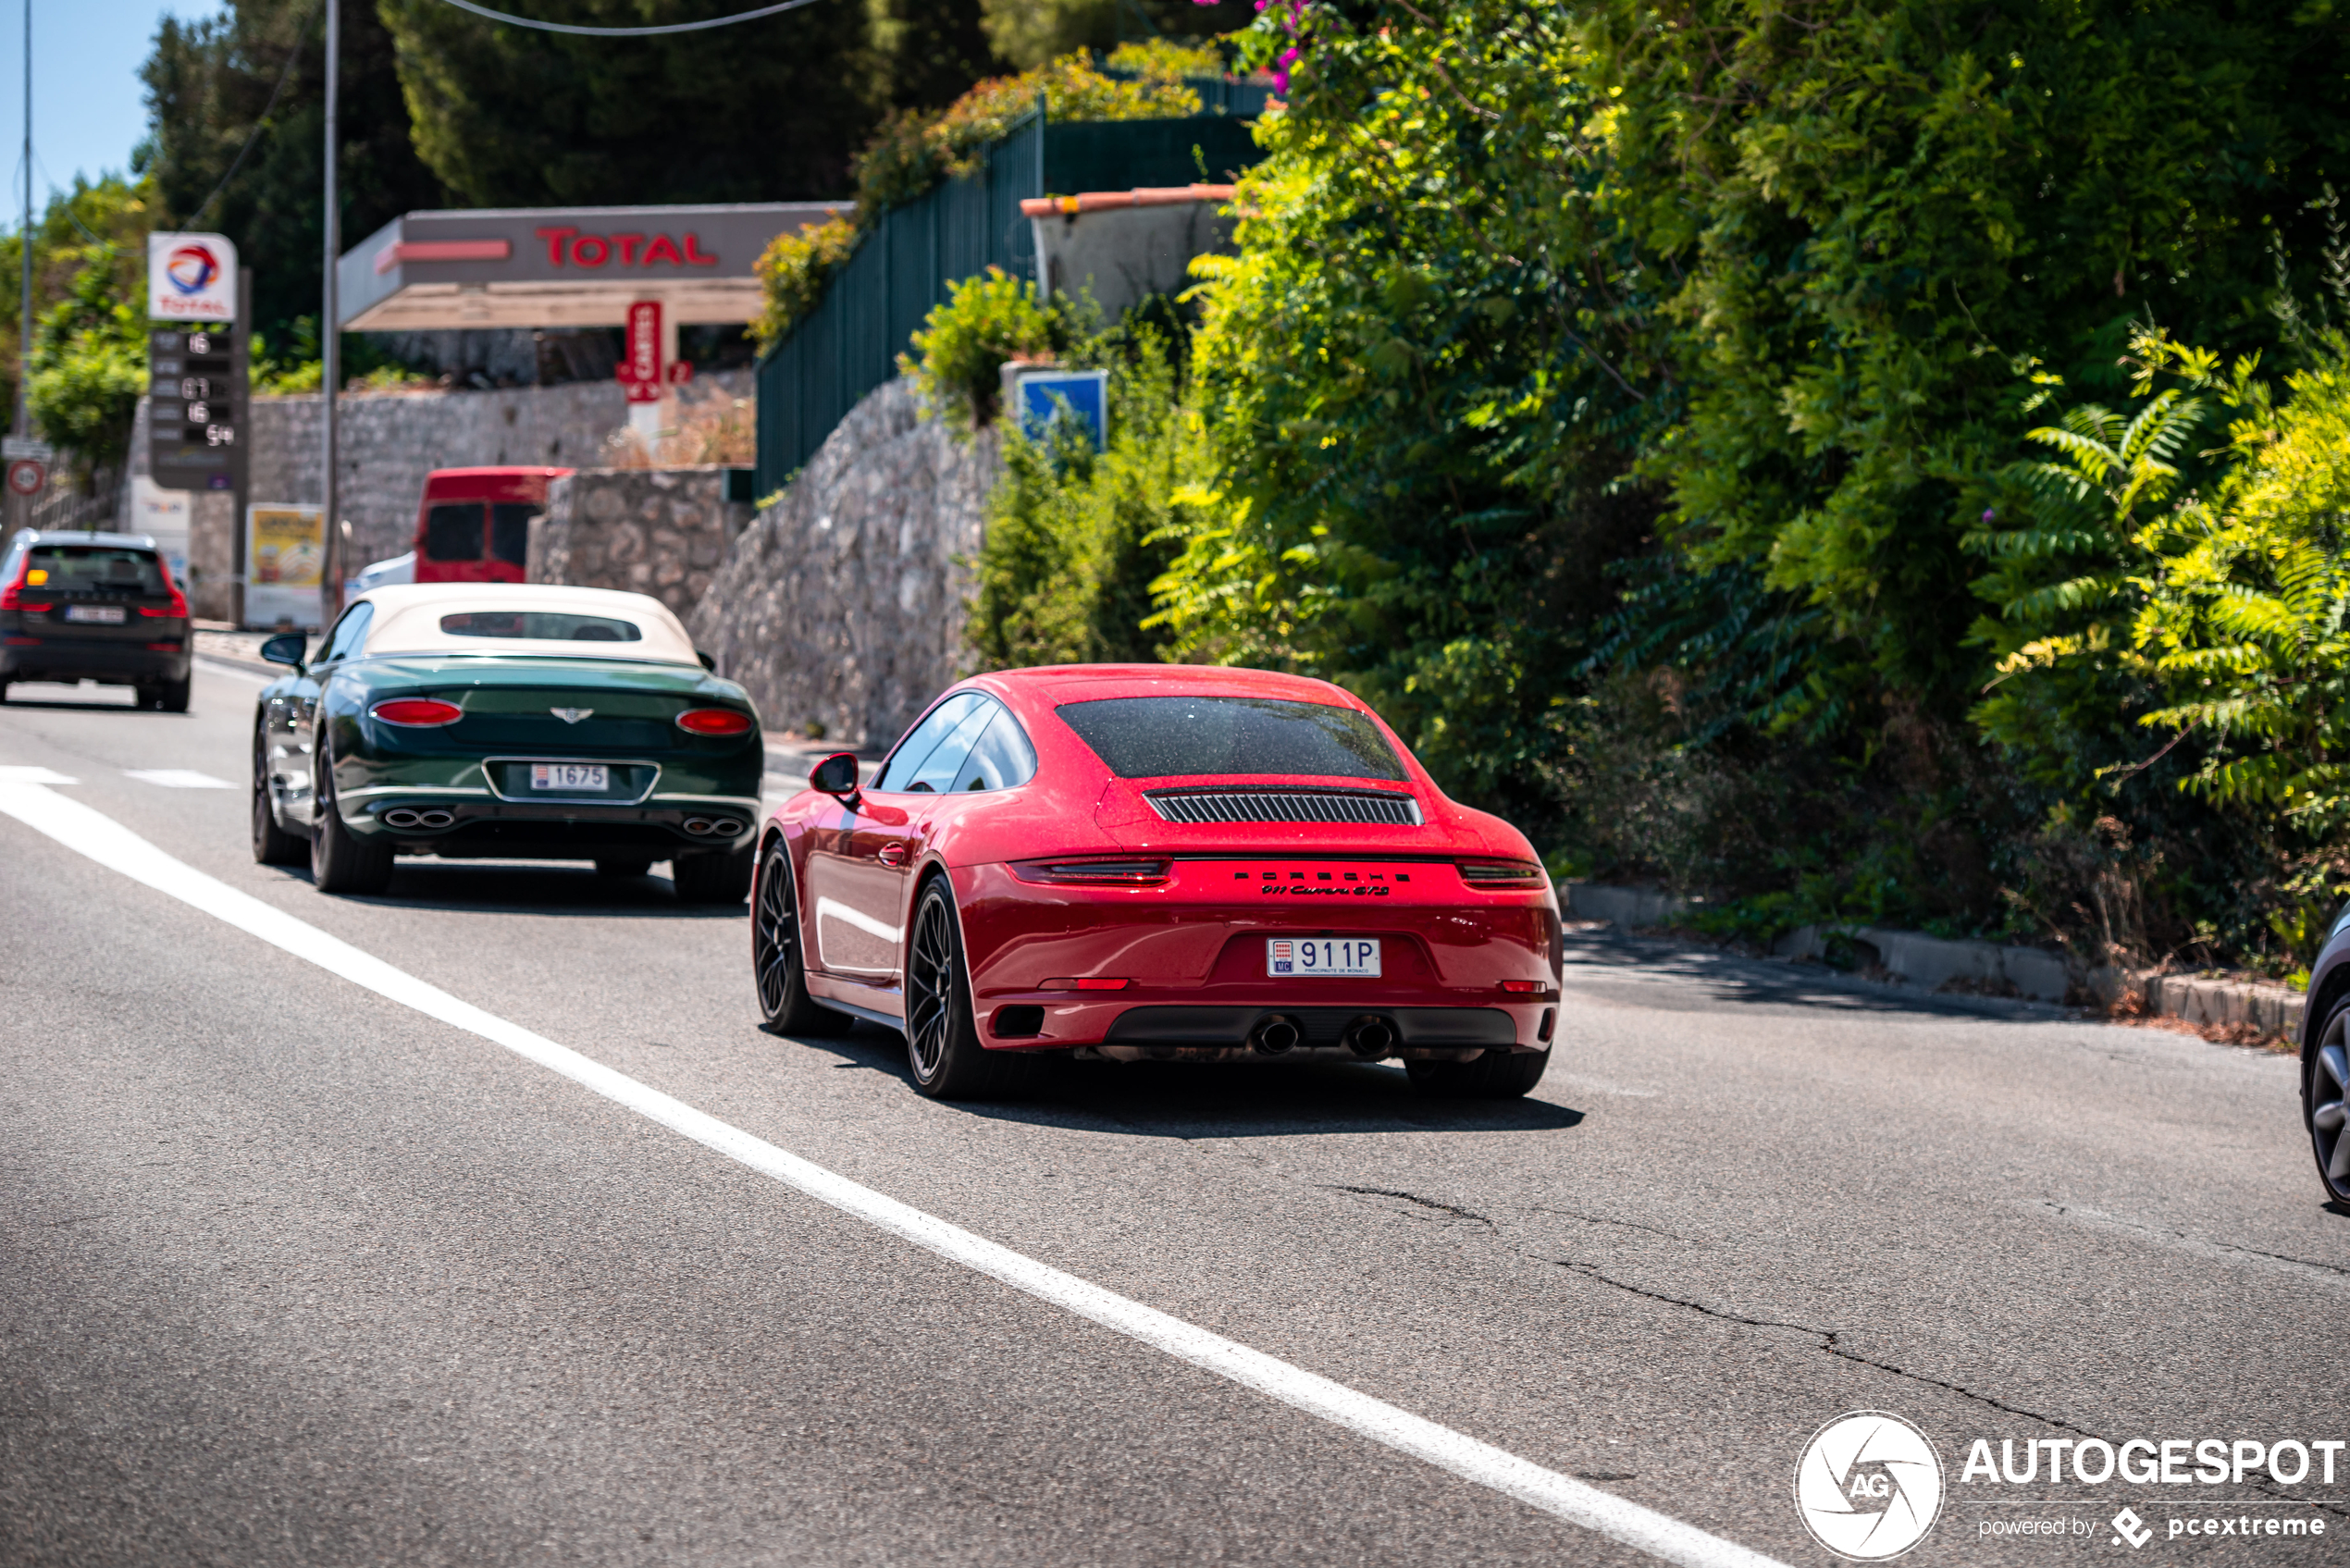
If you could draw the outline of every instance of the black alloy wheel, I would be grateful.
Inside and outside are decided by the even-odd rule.
[[[795,889],[785,844],[779,838],[768,846],[756,879],[752,934],[755,987],[763,1018],[769,1025],[787,1034],[824,1037],[845,1033],[854,1020],[818,1003],[807,988]]]
[[[2330,1197],[2336,1203],[2350,1204],[2350,1130],[2345,1130],[2345,1089],[2350,1087],[2350,996],[2336,1003],[2312,1044],[2305,1048],[2303,1077],[2305,1116],[2319,1172]]]
[[[334,795],[332,755],[322,735],[316,746],[310,856],[314,884],[321,893],[379,894],[388,886],[393,869],[393,851],[389,847],[360,842],[342,822]]]
[[[983,1100],[1022,1085],[1035,1066],[1034,1058],[1023,1051],[986,1051],[979,1041],[958,919],[950,891],[943,878],[934,878],[924,887],[918,901],[906,956],[906,1033],[910,1071],[917,1092],[933,1098]]]
[[[1523,1096],[1536,1085],[1546,1068],[1551,1055],[1548,1049],[1537,1052],[1490,1050],[1468,1061],[1409,1060],[1404,1063],[1411,1087],[1421,1095],[1435,1098],[1478,1099],[1504,1099]]]
[[[253,857],[257,864],[287,867],[301,864],[307,858],[308,847],[301,837],[283,829],[277,817],[266,761],[266,720],[256,722],[253,751],[250,824]]]

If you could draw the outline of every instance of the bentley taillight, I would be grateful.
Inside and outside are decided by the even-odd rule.
[[[675,722],[680,728],[695,735],[716,737],[728,737],[743,735],[753,727],[753,719],[738,710],[720,708],[699,708],[686,710],[677,716]]]
[[[453,723],[463,717],[463,710],[455,704],[438,699],[421,698],[399,698],[378,702],[369,710],[370,717],[390,724],[404,727],[437,727]]]

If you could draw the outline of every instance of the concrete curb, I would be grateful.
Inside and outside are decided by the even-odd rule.
[[[2059,1004],[2082,994],[2095,995],[2109,1007],[2124,1008],[2134,995],[2146,1015],[2177,1019],[2197,1028],[2297,1039],[2306,1005],[2305,995],[2285,986],[2226,979],[2105,969],[2076,976],[2060,955],[2045,949],[1935,938],[1922,933],[1854,926],[1806,926],[1778,940],[1772,952],[1782,958],[1823,958],[1839,945],[1858,967],[1928,991],[2010,996]],[[1602,886],[1586,883],[1557,883],[1561,906],[1574,918],[1609,922],[1626,930],[1663,925],[1704,903],[1649,888]]]

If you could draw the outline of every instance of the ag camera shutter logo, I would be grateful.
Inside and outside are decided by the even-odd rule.
[[[1829,1551],[1856,1562],[1880,1562],[1902,1555],[1924,1537],[1936,1523],[1944,1494],[1944,1474],[1938,1454],[1923,1433],[1906,1419],[1887,1412],[1864,1410],[1839,1416],[1818,1429],[1805,1448],[1795,1471],[1794,1498],[1800,1516],[1813,1537]]]

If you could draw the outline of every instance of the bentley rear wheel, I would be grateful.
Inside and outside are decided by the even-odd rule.
[[[808,992],[793,880],[786,847],[780,839],[769,847],[758,871],[752,933],[755,984],[762,1015],[768,1024],[787,1034],[830,1036],[846,1032],[854,1020],[818,1003]]]
[[[342,822],[334,793],[332,758],[323,742],[319,745],[313,799],[313,824],[310,851],[314,884],[321,893],[377,894],[387,888],[393,868],[393,852],[388,847],[365,844],[356,838]]]
[[[918,901],[907,949],[906,1028],[909,1068],[915,1089],[929,1098],[982,1099],[1004,1093],[1025,1080],[1034,1064],[1021,1052],[985,1050],[979,1041],[959,930],[951,893],[943,878],[927,883]]]

